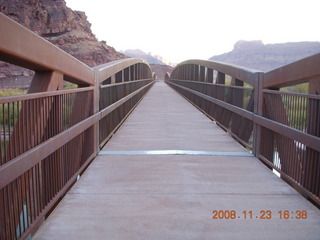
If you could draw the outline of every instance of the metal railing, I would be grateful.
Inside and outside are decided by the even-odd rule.
[[[174,69],[171,75],[166,75],[166,82],[205,113],[243,145],[250,150],[263,162],[270,168],[279,172],[281,177],[302,194],[320,207],[320,77],[320,53],[266,73],[218,62],[195,60],[184,61]],[[279,91],[283,87],[293,86],[302,83],[309,83],[309,92],[305,94]]]
[[[35,74],[28,92],[24,95],[0,98],[0,139],[1,143],[0,154],[0,239],[25,239],[39,227],[51,210],[70,188],[96,155],[100,148],[123,121],[154,83],[150,66],[144,61],[140,59],[125,59],[106,64],[93,68],[89,67],[20,25],[0,13],[0,60],[34,70]],[[63,90],[63,81],[68,81],[78,85],[77,89]]]

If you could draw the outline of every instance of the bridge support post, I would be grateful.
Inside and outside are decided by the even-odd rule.
[[[45,73],[36,72],[34,77],[29,88],[28,93],[45,92],[58,90],[63,88],[63,75],[59,73],[53,71],[51,72],[43,72]]]
[[[113,75],[111,77],[111,84],[115,84],[116,82],[116,77],[117,76]]]
[[[195,79],[193,80],[198,81],[199,81],[199,65],[195,65]]]
[[[126,78],[125,70],[124,68],[121,72],[121,81],[119,82],[125,82],[125,76]]]
[[[205,67],[201,66],[200,67],[200,77],[199,81],[202,82],[206,82],[205,75]]]
[[[213,83],[213,69],[207,68],[207,82],[209,83]]]
[[[132,81],[136,80],[135,77],[135,65],[131,66],[130,67],[130,81]]]
[[[254,83],[255,81],[254,92],[254,114],[261,116],[263,115],[263,86],[264,77],[263,73],[260,73],[260,72],[255,74],[255,78]],[[260,153],[262,132],[261,127],[261,126],[254,122],[253,127],[253,144],[252,148],[253,154],[257,157],[259,157]]]
[[[223,112],[224,112],[223,108],[219,106],[217,106],[216,109],[216,113],[214,118],[215,118],[218,123],[221,123],[222,121]],[[224,97],[224,88],[220,87],[216,87],[215,94],[216,98],[223,101],[225,100]],[[218,72],[218,75],[216,80],[216,84],[225,84],[225,74],[221,72]]]
[[[195,66],[196,65],[192,64],[190,66],[190,80],[195,80]]]
[[[100,87],[98,75],[99,73],[96,69],[94,74],[95,78],[95,87],[93,97],[93,114],[95,114],[99,112],[100,110]],[[99,121],[93,126],[94,130],[94,139],[95,155],[100,151],[100,147],[99,132],[100,132],[99,125]],[[114,74],[111,79],[114,81],[115,79]]]
[[[243,108],[244,92],[243,90],[233,89],[232,90],[230,88],[229,92],[231,90],[231,93],[227,93],[232,95],[232,104],[241,108]],[[239,132],[241,128],[242,117],[238,115],[233,113],[232,115],[231,122],[231,131],[238,136],[239,136]],[[236,79],[233,78],[232,81],[232,85],[237,86],[243,87],[244,84],[243,81]],[[246,127],[249,128],[249,126]]]

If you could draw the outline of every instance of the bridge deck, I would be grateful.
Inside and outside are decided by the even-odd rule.
[[[197,109],[163,83],[156,83],[150,91],[69,192],[36,234],[34,239],[131,239],[247,239],[320,239],[320,211],[269,170]],[[235,210],[237,215],[235,219],[212,219],[214,210]],[[307,219],[294,219],[295,211],[307,211]],[[280,219],[278,211],[290,211],[290,219]],[[267,209],[273,213],[271,219],[259,219]]]

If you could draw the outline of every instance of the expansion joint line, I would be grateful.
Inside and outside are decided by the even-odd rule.
[[[255,156],[252,153],[248,152],[222,152],[202,151],[181,150],[142,150],[138,151],[100,151],[98,155],[194,155],[215,156],[221,156],[240,157],[251,157]]]

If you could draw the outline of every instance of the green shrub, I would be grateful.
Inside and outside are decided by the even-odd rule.
[[[13,102],[15,103],[10,103],[0,104],[0,123],[2,131],[5,124],[5,128],[8,129],[8,127],[12,128],[14,125],[14,123],[17,119],[19,113],[18,104],[17,102]],[[0,89],[0,97],[5,97],[19,95],[26,94],[27,92],[26,90],[20,89]]]
[[[3,97],[12,96],[26,94],[27,92],[26,90],[20,89],[0,89],[0,97]]]

